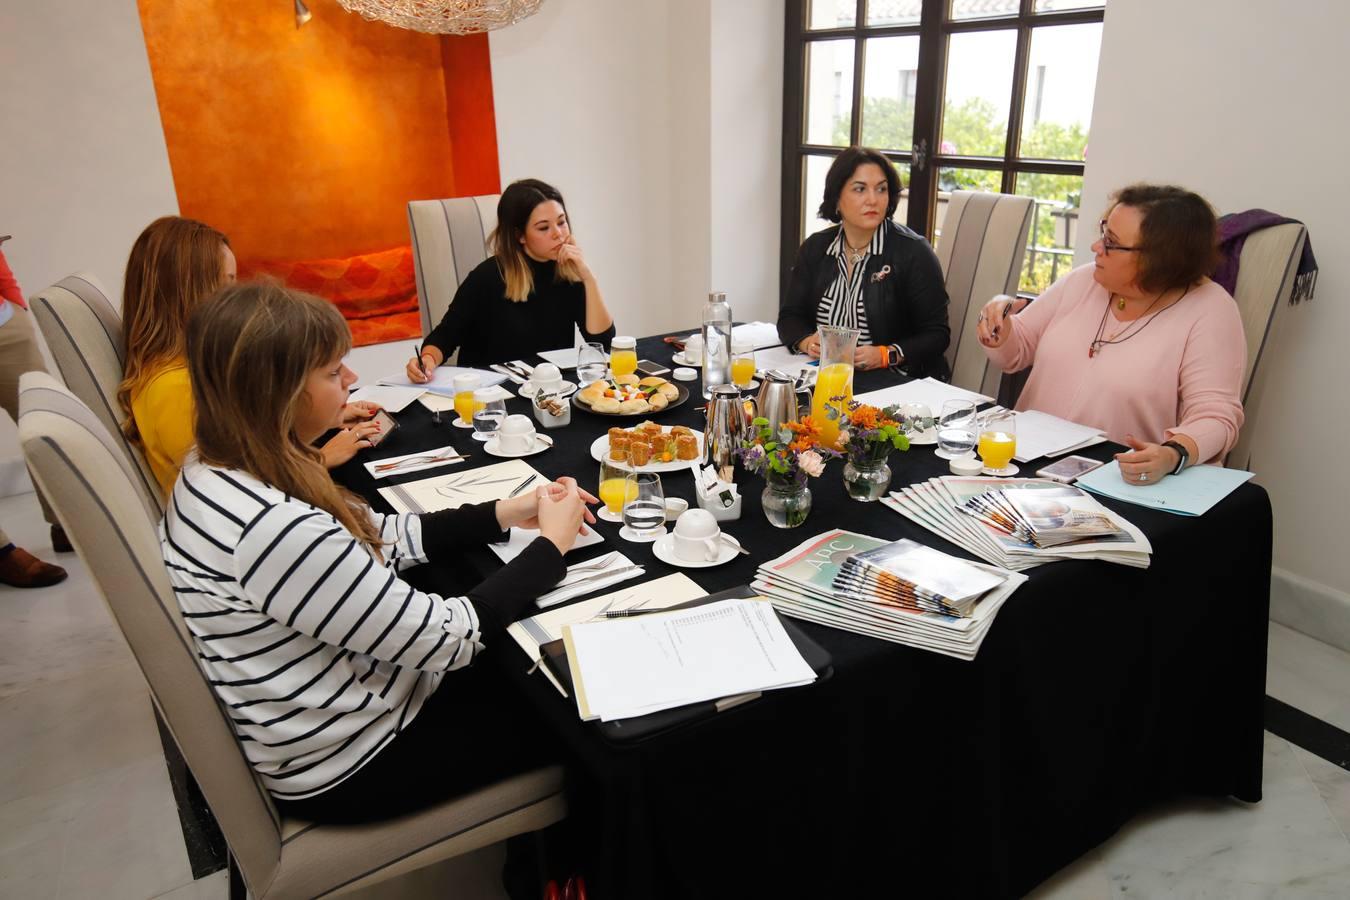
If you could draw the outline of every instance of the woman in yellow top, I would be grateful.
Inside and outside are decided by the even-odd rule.
[[[123,297],[124,376],[117,398],[127,416],[123,429],[128,438],[142,449],[165,497],[169,495],[188,450],[192,447],[194,411],[185,353],[185,329],[189,312],[223,285],[236,280],[236,261],[225,234],[201,222],[171,215],[152,222],[135,241],[128,260]],[[343,428],[321,451],[329,469],[350,459],[378,427],[370,418],[379,407],[365,402],[347,405]]]

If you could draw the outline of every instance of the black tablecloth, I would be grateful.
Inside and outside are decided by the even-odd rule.
[[[812,686],[778,692],[644,743],[624,748],[603,740],[509,642],[485,655],[525,694],[573,756],[573,813],[582,835],[594,897],[709,897],[1016,896],[1105,839],[1148,803],[1183,793],[1233,795],[1251,802],[1261,798],[1262,718],[1273,518],[1265,490],[1247,483],[1202,517],[1188,518],[1105,500],[1146,532],[1155,551],[1148,571],[1093,561],[1051,563],[1037,568],[1002,608],[975,661],[969,662],[807,623],[800,627],[834,656],[834,677]],[[891,539],[909,537],[959,556],[965,553],[882,506],[847,499],[836,462],[811,483],[815,505],[804,527],[778,531],[762,517],[759,481],[742,473],[743,515],[725,526],[752,552],[718,568],[684,571],[709,592],[749,582],[758,564],[833,526]],[[570,426],[549,432],[557,445],[528,462],[550,477],[571,474],[592,491],[599,472],[588,445],[615,421],[574,409]],[[475,455],[460,467],[496,463],[465,431],[433,423],[416,403],[398,416],[403,426],[370,456],[392,456],[450,443]],[[946,463],[925,446],[892,455],[893,487],[946,473]],[[616,525],[599,524],[607,543],[576,552],[578,559],[619,547],[656,577],[676,571],[652,557],[650,547],[620,541]],[[383,508],[375,487],[437,474],[428,471],[376,483],[353,462],[338,477]],[[701,427],[696,381],[692,400],[659,416],[659,422]],[[664,476],[665,493],[695,502],[690,474]],[[669,364],[670,352],[657,338],[639,341],[640,356]],[[874,372],[857,375],[858,393],[894,383],[896,375]],[[471,558],[480,573],[499,564],[484,550]],[[1119,447],[1099,446],[1084,453],[1104,459]],[[512,400],[508,411],[529,412],[526,400]]]

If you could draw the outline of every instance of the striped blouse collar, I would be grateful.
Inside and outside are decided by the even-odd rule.
[[[875,255],[882,253],[885,245],[885,234],[888,229],[887,223],[883,222],[875,231],[868,248],[868,256]],[[846,250],[845,233],[841,224],[835,237],[826,248],[825,255],[843,257]]]

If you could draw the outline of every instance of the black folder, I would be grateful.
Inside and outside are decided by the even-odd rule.
[[[740,704],[728,706],[725,701],[705,701],[635,717],[607,722],[593,722],[603,736],[614,742],[625,743],[646,739],[696,721],[710,717]],[[780,615],[780,620],[786,632],[806,661],[816,673],[818,682],[828,679],[833,674],[832,659],[828,652],[801,631],[791,620]],[[541,644],[542,661],[567,690],[571,699],[575,693],[563,639]],[[694,607],[722,600],[747,598],[759,596],[750,586],[740,586],[668,607],[672,610]],[[757,702],[758,696],[746,702]]]

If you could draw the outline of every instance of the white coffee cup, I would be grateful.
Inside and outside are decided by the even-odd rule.
[[[699,508],[690,508],[677,518],[673,533],[674,552],[678,558],[695,562],[716,560],[721,552],[719,537],[721,530],[712,514],[706,510]]]
[[[702,335],[698,332],[689,336],[685,342],[685,348],[683,352],[685,359],[696,365],[702,365],[703,345]]]
[[[556,365],[546,362],[536,366],[532,373],[530,381],[536,391],[556,390],[562,386],[562,378],[560,370]]]
[[[536,431],[534,423],[528,416],[516,414],[505,417],[497,433],[499,450],[509,453],[526,453],[534,448],[536,439]]]
[[[667,523],[675,522],[678,518],[690,508],[688,501],[678,497],[667,497],[665,500],[665,519]]]

